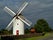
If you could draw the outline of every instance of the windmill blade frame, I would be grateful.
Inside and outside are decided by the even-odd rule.
[[[19,15],[24,9],[28,4],[28,2],[24,2],[24,3],[17,12],[18,14],[16,15]]]
[[[11,9],[6,6],[5,6],[4,10],[12,16],[14,17],[16,15]]]
[[[6,29],[9,30],[11,29],[11,26],[10,26],[16,18],[15,16],[7,26]]]
[[[22,16],[18,16],[19,19],[29,26],[31,26],[32,22],[31,22],[25,18],[25,17],[21,15]]]
[[[12,26],[13,24],[12,22],[11,24],[8,29],[7,27],[6,30],[8,30],[8,31],[12,29],[14,27]]]

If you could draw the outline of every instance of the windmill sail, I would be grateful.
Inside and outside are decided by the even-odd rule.
[[[13,16],[17,15],[10,9],[6,6],[4,9],[4,10],[12,16]]]
[[[28,4],[28,2],[24,2],[24,3],[17,12],[18,14],[16,15],[19,15],[24,9]]]
[[[14,17],[11,22],[10,22],[6,28],[8,30],[10,30],[12,28],[11,24],[12,24],[16,17]]]
[[[12,29],[13,25],[12,27],[13,23],[11,23],[11,25],[7,28],[6,26],[6,30],[8,30],[8,31]]]
[[[18,17],[18,18],[29,26],[31,26],[32,23],[23,16],[21,15],[19,16]]]

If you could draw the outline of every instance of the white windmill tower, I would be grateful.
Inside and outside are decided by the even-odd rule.
[[[11,22],[10,22],[6,28],[8,30],[9,30],[13,27],[13,35],[24,35],[24,23],[28,25],[29,27],[32,23],[24,17],[21,13],[23,10],[28,4],[28,2],[24,2],[24,3],[20,8],[17,13],[16,15],[12,10],[7,7],[4,8],[4,10],[10,14],[12,17],[13,15],[13,18]],[[12,27],[10,26],[11,24],[12,26]],[[13,24],[14,25],[12,25],[12,24]]]

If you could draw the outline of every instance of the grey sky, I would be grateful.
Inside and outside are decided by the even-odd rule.
[[[45,19],[45,21],[46,19],[49,24],[51,28],[52,26],[53,28],[53,17],[52,19],[53,15],[53,0],[30,0],[29,5],[24,9],[22,13],[25,17],[31,21],[32,21],[33,24],[36,23],[37,20],[41,18]],[[6,6],[7,6],[15,12],[18,10],[21,5],[25,0],[0,0],[0,27],[3,28],[1,27],[6,27],[8,23],[9,23],[12,18],[12,17],[2,9]]]

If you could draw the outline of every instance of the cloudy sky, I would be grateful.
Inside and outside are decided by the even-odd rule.
[[[3,28],[5,28],[10,21],[12,20],[12,16],[11,16],[3,10],[5,6],[7,6],[16,13],[17,11],[24,1],[27,1],[29,3],[27,7],[22,11],[22,14],[33,23],[32,26],[35,22],[36,23],[37,20],[42,18],[46,20],[49,24],[49,26],[53,28],[53,0],[28,0],[30,1],[26,0],[0,0],[0,29]]]

